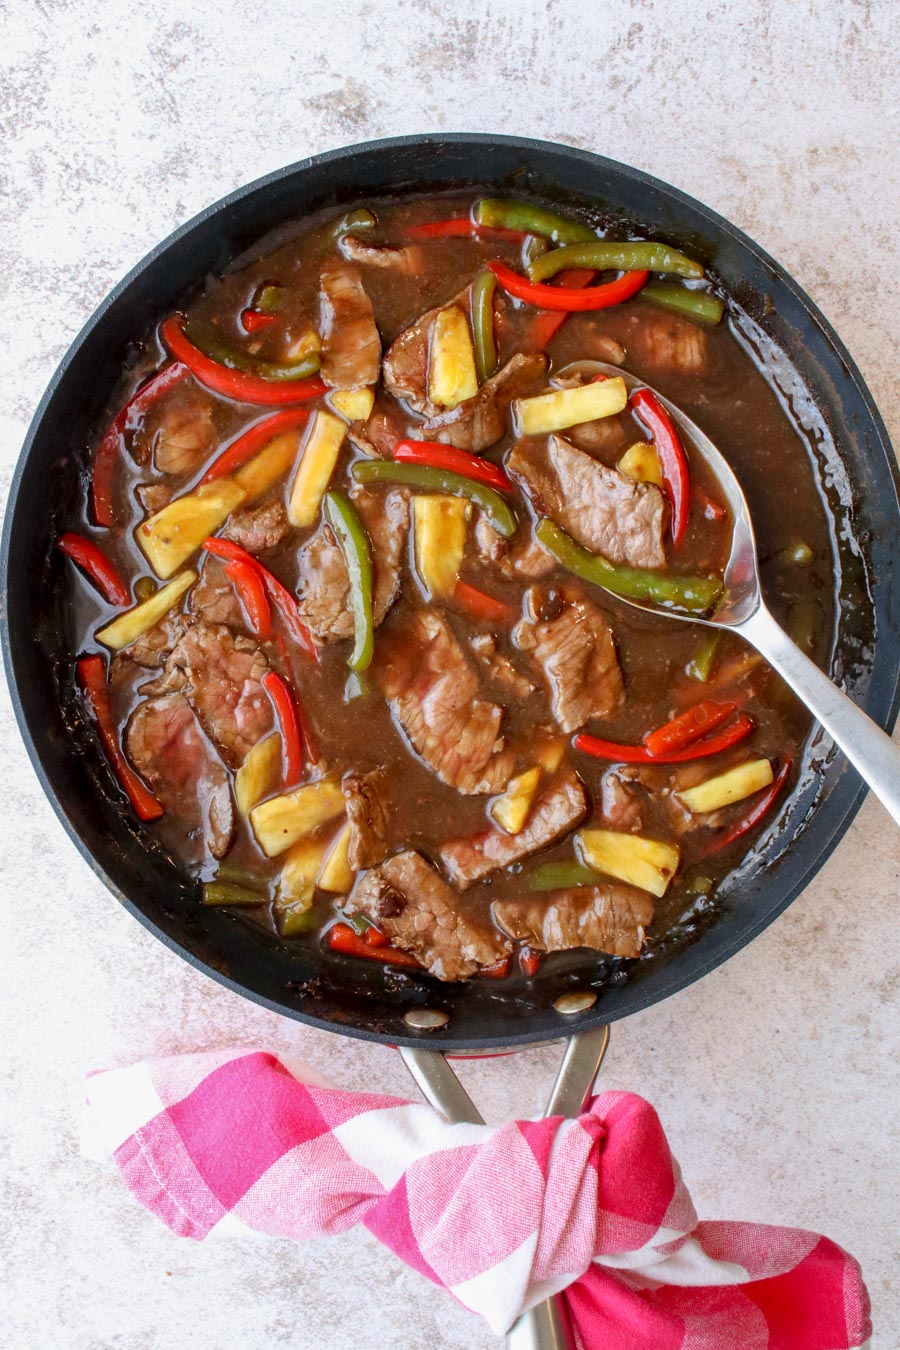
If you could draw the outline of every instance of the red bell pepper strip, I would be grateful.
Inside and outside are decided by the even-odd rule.
[[[620,304],[635,295],[647,281],[649,274],[647,270],[627,272],[615,280],[594,287],[574,288],[532,282],[499,261],[491,261],[487,265],[503,288],[515,297],[541,308],[570,312],[591,311]]]
[[[423,464],[443,468],[481,482],[499,491],[513,492],[513,484],[501,468],[469,452],[440,443],[426,441],[400,440],[395,447],[393,457],[396,461]]]
[[[520,965],[523,971],[528,977],[533,978],[537,973],[540,967],[542,960],[542,954],[534,951],[527,947],[520,949],[519,956]]]
[[[645,746],[627,745],[604,740],[586,733],[580,733],[572,740],[575,748],[594,757],[612,762],[651,764],[677,764],[707,757],[729,748],[743,739],[753,730],[755,724],[748,715],[741,713],[732,723],[719,733],[682,750],[652,756]]]
[[[374,948],[378,948],[390,945],[390,939],[380,930],[371,924],[365,931],[364,938],[367,944]]]
[[[706,492],[697,487],[696,494],[698,499],[703,509],[704,517],[709,520],[717,521],[723,519],[727,513],[725,508],[719,503],[710,497]]]
[[[75,533],[64,533],[56,543],[60,551],[81,567],[106,600],[112,605],[127,606],[132,601],[127,587],[113,563],[93,541]]]
[[[93,465],[91,490],[93,516],[96,524],[109,529],[115,524],[113,509],[113,491],[115,471],[120,458],[122,437],[152,406],[158,398],[190,374],[186,365],[176,361],[151,377],[132,397],[119,412],[107,430],[96,452]]]
[[[420,963],[409,953],[390,946],[372,946],[362,937],[355,933],[349,925],[338,922],[329,929],[326,936],[327,945],[332,950],[348,956],[360,957],[397,965],[421,969]]]
[[[248,551],[230,541],[209,535],[204,541],[202,547],[207,551],[227,561],[241,561],[249,564],[258,571],[270,600],[279,612],[289,631],[298,644],[313,661],[318,664],[318,651],[307,628],[300,617],[296,599],[276,577]]]
[[[564,312],[546,310],[533,317],[530,330],[530,346],[536,350],[544,351],[569,316]],[[570,269],[559,274],[558,285],[579,288],[587,286],[597,274],[595,270],[583,269]]]
[[[768,812],[779,795],[790,773],[793,761],[792,756],[788,755],[772,782],[747,813],[732,825],[719,832],[704,849],[701,856],[706,857],[721,851],[753,829]]]
[[[206,471],[200,482],[204,483],[232,474],[277,435],[303,425],[310,414],[306,408],[291,408],[267,416],[253,424],[233,441],[213,462]]]
[[[665,490],[671,506],[672,517],[671,526],[673,547],[677,548],[684,537],[689,517],[691,487],[690,472],[686,455],[674,423],[669,413],[649,389],[641,387],[631,395],[629,402],[639,419],[650,432],[656,447]]]
[[[651,756],[656,757],[663,754],[680,750],[709,733],[732,716],[736,709],[735,702],[721,702],[707,699],[701,701],[643,737],[643,743]]]
[[[103,658],[97,654],[81,658],[77,663],[77,675],[79,683],[87,699],[109,762],[140,819],[147,822],[157,819],[163,814],[163,807],[132,769],[125,757],[119,741],[118,731],[113,718],[109,690]]]
[[[320,756],[316,741],[312,733],[309,722],[305,716],[297,691],[297,681],[291,654],[282,632],[277,635],[278,647],[286,673],[285,681],[293,695],[294,703],[300,722],[300,726],[307,757],[313,765],[318,765]]]
[[[263,582],[258,570],[241,560],[234,560],[226,564],[225,570],[232,582],[253,633],[262,641],[266,641],[271,635],[272,624],[270,607]]]
[[[303,741],[297,707],[290,689],[281,676],[271,669],[263,678],[262,683],[272,701],[278,720],[281,733],[283,758],[283,785],[286,790],[292,787],[300,780],[303,767]]]
[[[252,308],[247,308],[242,311],[240,318],[243,329],[249,334],[265,329],[278,322],[279,316],[275,313],[268,313]]]
[[[513,607],[483,592],[461,579],[456,584],[453,595],[455,603],[475,617],[489,622],[502,623],[509,623],[517,616]]]
[[[183,317],[176,314],[165,320],[160,328],[160,336],[172,355],[186,366],[198,381],[213,392],[234,401],[260,405],[292,405],[316,398],[328,391],[327,387],[318,376],[304,380],[277,382],[267,380],[259,376],[225,366],[202,353],[189,339],[183,329]]]
[[[482,967],[478,974],[484,977],[494,979],[501,979],[506,977],[509,972],[511,961],[511,956],[505,956],[489,966]]]
[[[498,227],[481,226],[469,217],[456,217],[414,225],[407,230],[408,237],[414,239],[444,238],[451,237],[471,237],[521,242],[526,236],[526,232]]]

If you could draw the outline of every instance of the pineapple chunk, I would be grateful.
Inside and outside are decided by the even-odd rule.
[[[416,571],[429,599],[450,597],[457,583],[465,549],[469,503],[461,498],[439,493],[439,495],[418,495],[413,498],[414,547]]]
[[[322,500],[332,476],[346,431],[346,424],[332,413],[320,411],[315,414],[307,436],[299,466],[292,482],[288,503],[288,517],[292,525],[303,529],[313,524],[317,518]]]
[[[548,774],[556,771],[561,763],[566,749],[565,742],[558,738],[547,737],[537,741],[532,749],[540,765]]]
[[[208,535],[215,533],[231,513],[245,499],[245,489],[231,479],[222,479],[204,485],[173,501],[139,525],[135,535],[139,544],[157,575],[163,579],[172,576],[186,559],[197,550]]]
[[[758,759],[747,761],[694,787],[674,794],[693,813],[707,813],[741,800],[769,785],[773,780],[773,770],[768,759]]]
[[[342,894],[348,893],[354,883],[355,873],[350,867],[348,858],[350,838],[350,824],[345,823],[337,835],[331,842],[318,876],[317,883],[319,889],[333,893]]]
[[[357,389],[334,390],[328,395],[326,401],[335,413],[349,422],[366,421],[371,414],[374,404],[374,390],[370,386]]]
[[[278,783],[281,769],[281,736],[277,733],[273,733],[252,747],[235,774],[234,789],[236,805],[241,816],[246,817],[251,809],[274,789]]]
[[[100,643],[114,650],[122,650],[156,625],[177,602],[197,579],[196,571],[188,569],[140,603],[122,614],[97,632],[95,636]]]
[[[249,813],[250,823],[257,841],[266,855],[271,858],[283,853],[299,840],[314,833],[319,827],[343,811],[345,804],[340,784],[333,779],[324,778],[282,795],[272,798],[253,807]]]
[[[301,430],[293,430],[278,435],[233,474],[233,481],[245,491],[247,502],[253,501],[288,473],[298,456],[301,436]]]
[[[285,351],[285,359],[290,362],[298,361],[304,356],[321,351],[321,341],[319,335],[313,328],[304,331]]]
[[[308,929],[310,913],[313,907],[317,877],[327,845],[327,840],[303,838],[296,842],[286,854],[279,880],[273,907],[273,912],[280,934],[289,937]]]
[[[428,369],[428,394],[431,401],[438,406],[451,409],[478,392],[478,381],[474,350],[467,316],[458,306],[452,305],[439,312],[432,327],[429,350]]]
[[[512,401],[513,429],[518,437],[551,433],[574,425],[620,413],[627,405],[627,391],[624,381],[620,376],[570,389],[561,389],[554,392]]]
[[[655,446],[650,442],[639,441],[631,446],[618,461],[617,468],[624,474],[638,481],[651,483],[661,488],[663,481],[659,458]]]
[[[541,774],[541,767],[535,767],[511,779],[505,792],[494,800],[489,809],[492,818],[508,834],[517,836],[524,828],[531,810]]]
[[[580,831],[576,838],[576,848],[582,861],[594,870],[648,891],[659,898],[663,896],[679,865],[681,851],[670,843],[644,838],[638,835],[591,828]]]

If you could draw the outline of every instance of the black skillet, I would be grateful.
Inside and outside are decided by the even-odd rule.
[[[55,810],[82,854],[117,898],[157,937],[195,966],[235,991],[307,1024],[387,1043],[461,1051],[541,1042],[627,1016],[692,983],[750,941],[786,907],[822,865],[859,808],[865,787],[823,737],[812,737],[798,785],[753,854],[720,890],[715,907],[689,916],[633,963],[577,955],[551,958],[534,985],[486,981],[452,987],[287,943],[197,903],[196,888],[140,829],[123,805],[75,695],[63,570],[52,541],[73,521],[89,472],[87,447],[104,415],[130,343],[208,274],[217,274],[265,233],[307,213],[385,194],[476,186],[592,205],[609,221],[670,242],[701,259],[737,301],[737,331],[758,350],[805,436],[830,510],[840,591],[830,672],[882,727],[891,725],[898,704],[900,657],[892,566],[900,522],[897,469],[880,416],[854,364],[832,329],[790,277],[749,239],[709,209],[647,175],[580,150],[522,139],[461,134],[388,140],[330,152],[272,174],[207,209],[154,250],[103,302],[63,359],[32,422],[12,484],[2,547],[2,578],[6,604],[3,644],[15,710],[33,765]],[[587,987],[599,995],[590,1009],[567,1019],[552,1006],[564,993]],[[450,1014],[444,1027],[414,1032],[403,1015],[424,1005]]]

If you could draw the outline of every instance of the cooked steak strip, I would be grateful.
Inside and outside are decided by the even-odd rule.
[[[213,401],[201,387],[192,381],[184,381],[147,413],[142,427],[132,444],[139,463],[146,463],[151,456],[157,470],[165,474],[180,475],[191,472],[214,450],[217,438],[213,414]]]
[[[468,287],[441,305],[432,308],[401,332],[385,354],[383,362],[383,379],[388,392],[403,400],[414,410],[426,415],[436,414],[440,410],[428,398],[428,357],[431,333],[438,314],[456,304],[468,314],[470,303],[470,288]]]
[[[304,622],[317,642],[324,644],[352,637],[354,628],[349,602],[350,583],[343,554],[329,525],[322,523],[298,552],[298,605]],[[372,549],[374,581],[373,609],[375,626],[380,625],[399,593],[401,578],[400,565],[409,523],[409,494],[403,489],[383,490],[355,487],[349,493],[366,529]]]
[[[159,798],[165,808],[189,834],[201,836],[213,857],[220,858],[227,853],[235,827],[235,816],[227,772],[203,732],[187,699],[180,693],[141,702],[132,714],[125,731],[125,749],[133,765]]]
[[[604,776],[601,782],[601,793],[600,814],[604,826],[614,831],[636,833],[641,832],[644,827],[643,810],[640,794],[633,786],[625,782],[617,771],[609,770]]]
[[[470,646],[486,673],[488,680],[519,698],[526,698],[534,691],[536,686],[520,672],[509,658],[497,651],[495,638],[490,634],[477,634],[470,639]]]
[[[353,445],[369,458],[391,458],[397,441],[401,439],[406,431],[398,426],[392,411],[380,408],[376,405],[366,422],[359,421],[352,423],[348,429],[348,436]]]
[[[689,320],[673,314],[648,311],[631,317],[631,329],[627,341],[629,355],[643,368],[658,374],[671,374],[695,376],[706,372],[712,360],[711,344],[707,331]]]
[[[290,528],[283,502],[275,501],[263,505],[239,510],[232,515],[221,533],[223,537],[236,543],[249,552],[255,554],[275,548],[284,540]]]
[[[391,812],[388,791],[388,775],[382,767],[365,773],[354,771],[343,774],[342,785],[350,830],[348,861],[351,868],[355,871],[371,867],[383,861],[387,854]]]
[[[213,555],[207,554],[197,581],[189,593],[188,610],[210,624],[223,624],[237,628],[246,628],[244,614],[234,587],[226,572],[226,563]]]
[[[602,610],[572,587],[564,587],[556,594],[561,604],[555,612],[547,592],[536,586],[527,591],[525,602],[526,616],[513,629],[513,639],[519,649],[528,652],[542,672],[549,688],[553,716],[563,731],[573,732],[592,718],[608,718],[621,707],[624,699],[624,685],[611,628]]]
[[[512,774],[515,757],[500,737],[503,708],[480,697],[480,682],[446,620],[431,610],[419,610],[409,615],[377,646],[374,667],[376,681],[413,748],[441,780],[465,795],[502,791]]]
[[[174,495],[175,490],[173,486],[162,482],[139,483],[135,489],[135,494],[142,509],[148,514],[153,514],[161,510],[170,503]]]
[[[321,378],[329,386],[342,389],[353,389],[375,384],[380,374],[381,343],[371,302],[364,288],[359,268],[349,263],[334,262],[323,268],[320,280]]]
[[[239,765],[252,747],[268,733],[274,723],[271,704],[261,682],[270,667],[263,650],[251,638],[235,633],[224,625],[198,621],[186,625],[168,660],[166,671],[182,671],[187,681],[185,689],[204,729],[229,763]]]
[[[581,781],[571,768],[563,767],[538,795],[524,829],[517,835],[511,835],[496,827],[492,827],[474,836],[450,841],[440,849],[440,858],[454,885],[462,891],[501,868],[516,863],[563,838],[583,820],[587,813],[587,798]]]
[[[537,951],[546,952],[588,947],[619,957],[638,957],[642,949],[646,928],[652,921],[654,910],[653,898],[644,891],[625,885],[609,883],[575,888],[533,898],[497,900],[492,907],[496,923],[505,933]]]
[[[512,945],[486,923],[481,923],[461,910],[458,896],[421,855],[413,851],[406,851],[360,876],[349,899],[348,911],[364,915],[398,947],[411,953],[437,978],[446,981],[467,979],[480,969],[492,966],[509,954]]]
[[[496,565],[503,575],[512,578],[538,579],[545,576],[557,566],[556,561],[529,531],[519,530],[511,542],[497,532],[483,513],[479,513],[475,531],[476,544],[480,555],[486,561]]]
[[[352,234],[347,234],[341,239],[338,246],[342,255],[354,262],[379,268],[396,270],[407,275],[417,275],[424,270],[425,258],[423,251],[418,245],[409,245],[398,247],[383,245],[375,245],[367,243]]]
[[[421,427],[424,438],[448,444],[479,454],[500,439],[506,428],[506,414],[511,400],[523,393],[546,372],[547,358],[543,353],[516,353],[504,367],[482,385],[476,394],[453,408],[433,415]]]
[[[598,461],[554,434],[545,445],[533,440],[518,443],[507,461],[507,470],[521,481],[537,512],[553,519],[584,547],[614,563],[622,563],[641,568],[658,568],[666,563],[664,536],[666,524],[666,504],[662,492],[654,484],[638,482]]]

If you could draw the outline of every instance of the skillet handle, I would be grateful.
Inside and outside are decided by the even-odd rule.
[[[609,1027],[605,1025],[575,1035],[569,1040],[544,1115],[574,1117],[580,1114],[590,1095],[609,1043]],[[483,1118],[442,1053],[422,1046],[400,1047],[401,1055],[408,1070],[428,1102],[452,1123],[483,1123]],[[505,1350],[573,1350],[574,1342],[563,1300],[553,1296],[523,1313],[507,1333]]]

